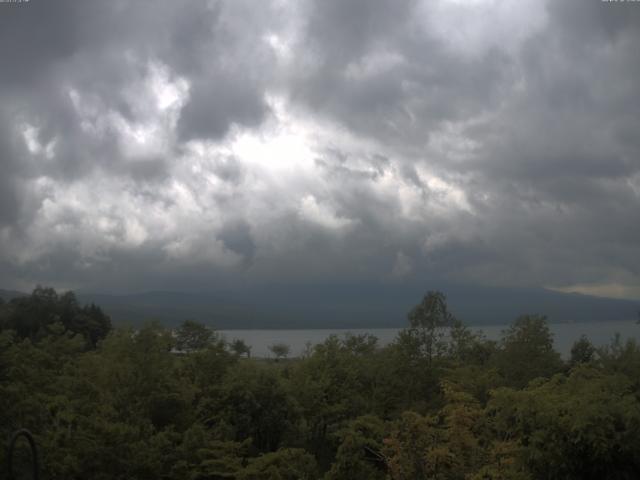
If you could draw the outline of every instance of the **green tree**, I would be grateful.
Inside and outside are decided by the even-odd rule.
[[[31,295],[12,299],[8,304],[3,307],[0,317],[0,328],[14,330],[20,338],[28,338],[35,343],[48,335],[66,333],[81,335],[89,348],[95,348],[98,342],[107,336],[112,327],[110,318],[98,307],[92,304],[80,306],[73,292],[69,292],[59,295],[54,289],[37,286]],[[59,324],[64,328],[60,331],[55,325]]]
[[[568,377],[560,373],[549,380],[540,379],[531,383],[526,390],[498,389],[486,410],[498,438],[516,440],[519,445],[518,459],[531,473],[534,478],[558,479],[628,479],[637,478],[640,471],[640,440],[637,434],[640,423],[640,406],[629,379],[622,375],[612,375],[587,365],[574,367]]]
[[[214,331],[202,323],[191,320],[184,320],[175,332],[175,345],[178,350],[186,352],[190,352],[204,349],[211,344],[215,337]]]
[[[549,377],[561,371],[563,366],[559,353],[553,349],[553,337],[550,331],[545,317],[537,315],[525,315],[518,318],[503,334],[499,351],[496,356],[497,369],[505,379],[508,385],[523,388],[529,381],[539,377]]]
[[[290,353],[290,346],[284,343],[275,343],[268,347],[270,351],[274,354],[277,360],[282,358],[286,358]]]
[[[236,355],[241,356],[246,354],[247,358],[251,358],[251,347],[246,344],[244,340],[235,338],[230,344],[231,349]]]
[[[316,480],[318,477],[318,468],[314,457],[303,449],[287,448],[271,452],[249,460],[248,465],[237,474],[237,480]]]
[[[448,352],[450,357],[455,361],[465,365],[473,364],[476,365],[487,365],[494,356],[496,352],[496,347],[495,342],[487,340],[481,332],[475,333],[459,321],[455,320],[449,331],[450,335],[448,346]]]
[[[596,349],[586,336],[582,335],[573,345],[571,349],[569,362],[570,366],[574,366],[585,363],[588,363],[594,360],[596,351]]]
[[[383,441],[386,435],[386,427],[384,422],[378,417],[371,415],[366,415],[353,420],[345,427],[339,430],[336,435],[340,443],[336,453],[335,460],[324,478],[326,480],[341,480],[345,479],[356,480],[382,480],[386,479],[387,460],[382,451],[384,446]]]
[[[291,431],[297,417],[297,411],[276,369],[249,363],[241,362],[228,369],[217,393],[218,398],[211,402],[202,411],[206,423],[224,425],[233,440],[240,442],[251,438],[253,446],[260,452],[273,451],[280,447],[283,440]]]
[[[338,447],[338,439],[333,433],[344,426],[345,422],[369,412],[373,413],[384,408],[386,402],[384,395],[390,388],[380,352],[370,346],[376,344],[376,340],[368,337],[362,337],[358,340],[351,335],[342,339],[335,335],[330,335],[323,343],[316,345],[310,357],[292,364],[287,384],[304,420],[300,432],[307,450],[314,454],[322,470],[329,468]]]
[[[597,349],[598,364],[602,366],[608,373],[622,373],[633,382],[633,385],[636,392],[640,392],[640,346],[635,339],[629,339],[625,342],[622,341],[620,335],[616,333],[610,345]]]
[[[423,416],[413,412],[405,412],[394,424],[390,436],[386,438],[384,452],[386,456],[391,479],[422,478],[445,480],[464,480],[476,472],[486,461],[486,454],[480,432],[483,418],[483,412],[478,402],[470,395],[462,391],[455,385],[444,383],[442,388],[446,402],[437,414]]]
[[[431,363],[433,357],[439,354],[444,350],[445,344],[443,340],[445,335],[445,327],[449,327],[453,325],[455,319],[448,309],[445,296],[442,292],[434,291],[429,291],[423,298],[421,302],[417,305],[409,312],[408,317],[410,325],[410,332],[417,337],[422,352]]]

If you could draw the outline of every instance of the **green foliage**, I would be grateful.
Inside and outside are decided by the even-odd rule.
[[[246,344],[242,339],[235,339],[229,344],[230,348],[237,356],[241,356],[246,354],[247,358],[250,358],[251,354],[251,347]]]
[[[318,468],[314,457],[302,449],[288,449],[288,448],[265,454],[253,459],[249,460],[247,467],[240,471],[235,479],[239,480],[313,480],[318,478]]]
[[[205,479],[236,479],[239,472],[243,470],[250,441],[238,442],[219,439],[215,433],[199,424],[195,424],[181,436],[176,438],[178,442],[173,460],[164,473],[164,478],[179,479],[183,478],[196,480]]]
[[[386,394],[390,388],[389,367],[375,346],[375,341],[369,336],[348,336],[341,339],[333,334],[323,344],[317,345],[310,356],[293,367],[289,376],[290,392],[300,409],[304,421],[300,432],[308,450],[315,455],[322,468],[328,467],[336,452],[339,436],[335,435],[345,422],[360,416],[364,412],[376,413],[386,409],[386,405],[390,400]]]
[[[213,331],[204,324],[191,320],[184,320],[175,333],[175,346],[179,351],[186,352],[190,352],[204,349],[208,346],[216,339]]]
[[[499,437],[516,439],[520,447],[519,458],[535,478],[561,479],[636,478],[640,469],[640,439],[637,434],[640,427],[640,405],[628,379],[621,375],[609,374],[588,366],[574,368],[568,377],[560,374],[547,381],[534,382],[525,390],[517,391],[509,389],[498,390],[489,405],[488,414]]]
[[[592,362],[595,358],[596,349],[590,341],[584,335],[574,343],[571,349],[570,355],[570,359],[569,364],[573,366]]]
[[[503,334],[501,349],[496,357],[497,368],[505,379],[508,385],[522,388],[530,381],[539,377],[549,377],[563,369],[563,364],[559,355],[553,348],[553,338],[545,317],[536,315],[526,315],[518,318]]]
[[[61,295],[51,288],[44,288],[39,286],[28,296],[15,298],[4,304],[0,304],[0,330],[9,329],[15,331],[19,338],[28,338],[33,342],[38,341],[48,335],[57,333],[56,330],[60,324],[65,332],[81,335],[85,340],[88,347],[95,348],[98,342],[106,337],[112,327],[110,319],[100,308],[92,304],[83,306],[79,305],[73,292],[67,292]]]
[[[422,301],[411,310],[408,315],[410,326],[409,334],[416,337],[421,353],[427,357],[430,362],[434,356],[441,354],[445,347],[444,338],[444,328],[452,326],[455,319],[448,309],[445,296],[442,292],[434,291],[430,291],[423,297]]]
[[[386,435],[385,423],[378,417],[371,415],[358,417],[336,433],[340,443],[335,456],[335,460],[325,476],[325,480],[374,480],[378,479],[382,480],[386,479],[386,468],[387,460],[382,453],[383,447],[383,440]]]
[[[297,413],[277,371],[264,367],[239,363],[228,370],[218,393],[219,399],[211,404],[212,409],[208,412],[208,418],[216,423],[227,425],[229,433],[236,442],[251,439],[253,447],[262,452],[276,450],[292,427]]]
[[[623,374],[632,380],[636,392],[640,392],[640,347],[635,339],[630,339],[624,343],[621,341],[620,337],[617,333],[610,345],[600,349],[597,352],[599,362],[606,370]]]
[[[486,463],[487,455],[483,448],[480,434],[483,415],[483,411],[477,401],[470,395],[457,389],[454,385],[444,383],[442,387],[446,402],[437,414],[422,416],[413,412],[405,412],[395,423],[391,434],[385,441],[385,453],[388,459],[390,477],[394,479],[417,478],[450,479],[466,479]]]
[[[154,322],[135,330],[124,328],[111,329],[98,307],[80,307],[72,294],[59,295],[51,289],[39,288],[30,296],[0,305],[0,436],[7,438],[12,431],[25,426],[36,435],[45,479],[277,480],[290,479],[356,480],[360,479],[525,480],[537,479],[634,479],[640,477],[640,347],[635,341],[621,342],[618,336],[608,347],[596,350],[584,337],[575,343],[570,361],[565,365],[553,348],[551,335],[543,317],[527,316],[517,319],[498,344],[470,331],[449,315],[443,295],[432,291],[411,314],[411,327],[401,332],[393,343],[381,348],[373,335],[330,336],[326,341],[285,362],[239,358],[249,351],[242,341],[228,346],[217,334],[201,324],[186,321],[175,333]],[[5,450],[0,448],[0,464],[6,464]]]
[[[482,333],[474,333],[461,322],[456,320],[450,328],[450,338],[448,346],[449,353],[449,357],[456,360],[463,365],[473,365],[486,366],[495,357],[497,350],[495,342],[486,340]]]
[[[276,343],[269,346],[269,350],[274,354],[277,360],[282,358],[286,358],[290,353],[290,346],[286,344],[282,343]]]

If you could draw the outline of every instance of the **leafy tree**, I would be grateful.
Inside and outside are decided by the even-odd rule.
[[[408,411],[403,413],[399,419],[395,421],[390,436],[385,439],[384,455],[388,460],[389,475],[392,480],[411,478],[437,478],[433,476],[429,477],[430,473],[429,461],[426,454],[438,444],[437,417],[426,417],[414,412]]]
[[[444,372],[444,357],[439,357],[436,362],[424,355],[423,341],[414,329],[407,329],[400,331],[395,341],[380,353],[381,358],[377,366],[384,375],[384,382],[380,386],[383,391],[379,395],[385,403],[385,410],[382,414],[387,415],[391,412],[396,415],[404,410],[410,409],[419,412],[424,412],[438,407],[440,392],[440,380]]]
[[[224,341],[219,338],[204,349],[189,353],[189,355],[181,356],[181,360],[177,366],[180,376],[186,379],[195,391],[196,398],[195,408],[198,409],[211,402],[217,396],[223,380],[229,368],[236,364],[238,359],[227,351]]]
[[[305,341],[305,347],[300,356],[303,360],[310,358],[313,353],[314,348],[312,343],[311,341],[307,341],[306,343]]]
[[[248,465],[241,471],[237,474],[237,480],[314,480],[318,478],[318,468],[314,457],[304,450],[287,448],[288,449],[280,449],[275,452],[268,453],[249,460]]]
[[[582,335],[573,345],[571,349],[569,362],[570,366],[574,366],[585,363],[589,363],[594,360],[595,356],[596,350],[592,343],[588,339],[586,336]]]
[[[623,343],[619,334],[616,334],[610,344],[602,348],[597,349],[598,363],[607,371],[613,373],[622,373],[633,382],[634,390],[640,393],[640,346],[635,339],[629,339]]]
[[[640,423],[640,405],[633,391],[631,382],[622,375],[611,375],[589,366],[582,365],[573,369],[568,377],[560,373],[547,381],[541,379],[531,383],[527,389],[519,391],[504,389],[497,390],[487,410],[498,437],[516,439],[519,445],[518,459],[531,473],[534,478],[561,479],[594,479],[607,478],[628,479],[637,478],[640,471],[640,440],[637,434]]]
[[[492,366],[482,366],[471,364],[465,365],[457,365],[447,370],[441,377],[446,381],[455,385],[461,390],[469,394],[482,405],[486,405],[489,400],[493,390],[504,385],[504,381],[497,369]]]
[[[207,414],[207,424],[227,425],[229,434],[234,441],[251,440],[253,445],[258,451],[263,452],[276,450],[293,427],[297,414],[292,401],[287,392],[277,370],[241,362],[235,365],[228,370],[218,392],[218,399],[210,404],[210,410],[202,412]]]
[[[382,453],[386,427],[384,422],[378,417],[371,415],[367,415],[354,419],[345,427],[339,430],[336,434],[340,442],[335,459],[330,469],[325,476],[325,480],[339,480],[343,479],[358,480],[382,480],[386,479],[387,459]]]
[[[184,433],[178,446],[176,458],[170,467],[165,472],[170,472],[169,479],[235,479],[243,469],[250,445],[250,440],[239,442],[220,439],[214,430],[208,429],[196,423]]]
[[[378,342],[378,338],[373,335],[367,333],[363,334],[354,334],[350,333],[347,333],[342,341],[344,348],[355,355],[372,355],[376,350]]]
[[[34,342],[52,334],[69,333],[81,335],[85,340],[88,347],[95,348],[98,342],[106,337],[112,328],[110,318],[98,307],[92,304],[80,307],[73,292],[67,292],[59,296],[53,288],[46,288],[37,286],[30,296],[18,297],[13,299],[1,309],[0,322],[0,328],[14,330],[20,338],[28,338]],[[55,324],[61,324],[63,328],[61,333],[57,328]]]
[[[284,343],[276,343],[268,347],[271,352],[276,356],[276,360],[283,358],[286,358],[290,353],[290,346]]]
[[[486,454],[481,443],[480,429],[483,412],[476,400],[453,385],[444,384],[442,388],[447,402],[437,415],[422,416],[413,412],[405,412],[395,423],[391,434],[385,441],[385,450],[391,479],[419,478],[464,480],[477,471],[485,462]]]
[[[212,329],[201,323],[193,320],[184,320],[176,331],[175,334],[175,345],[178,350],[186,352],[196,351],[206,348],[214,340],[215,335]]]
[[[246,354],[247,358],[251,358],[251,347],[246,344],[243,339],[234,339],[230,344],[231,349],[236,355],[241,356]]]
[[[422,352],[427,358],[431,362],[434,356],[440,353],[444,348],[444,328],[452,326],[455,319],[448,309],[445,296],[442,292],[434,291],[430,291],[423,297],[422,301],[411,310],[408,315],[411,333],[415,335],[419,341]]]
[[[450,337],[448,347],[449,356],[454,360],[466,365],[472,364],[479,365],[487,365],[495,355],[496,351],[496,347],[495,342],[487,340],[482,333],[475,333],[456,319],[450,329]]]
[[[376,343],[371,339],[356,341],[350,337],[341,339],[334,334],[315,347],[310,357],[293,364],[290,373],[288,383],[291,394],[299,406],[304,422],[300,432],[304,440],[307,450],[314,454],[321,468],[326,469],[331,463],[338,447],[338,437],[332,434],[346,422],[367,412],[377,411],[384,402],[384,394],[390,388],[387,381],[386,372],[382,367],[382,360],[376,350],[363,354],[363,344]]]
[[[563,366],[560,356],[553,348],[553,338],[546,321],[546,317],[537,315],[526,315],[518,318],[503,334],[500,350],[496,356],[497,369],[503,376],[509,385],[517,387],[523,387],[530,381],[539,377],[549,377],[561,371]]]

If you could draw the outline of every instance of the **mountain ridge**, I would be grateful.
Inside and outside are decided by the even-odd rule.
[[[187,292],[171,291],[153,291],[125,294],[113,294],[81,292],[76,294],[81,304],[95,303],[111,316],[115,324],[139,325],[147,320],[157,320],[168,325],[175,325],[186,319],[193,319],[220,329],[389,328],[402,327],[407,324],[407,312],[418,303],[427,289],[397,285],[309,285],[293,287],[255,287],[240,291]],[[477,326],[507,324],[522,314],[544,314],[553,323],[636,321],[640,308],[640,301],[591,296],[575,292],[567,293],[544,289],[487,287],[449,285],[442,289],[454,315],[468,325]],[[27,295],[21,292],[0,290],[0,296],[6,300],[12,296]]]

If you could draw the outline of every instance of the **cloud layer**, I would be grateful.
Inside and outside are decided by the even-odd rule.
[[[508,1],[493,0],[385,1],[355,0],[234,2],[78,1],[0,4],[0,37],[4,69],[0,79],[0,285],[26,289],[36,283],[95,290],[208,289],[249,283],[350,282],[423,282],[427,279],[498,285],[544,286],[640,297],[640,48],[640,3]]]

